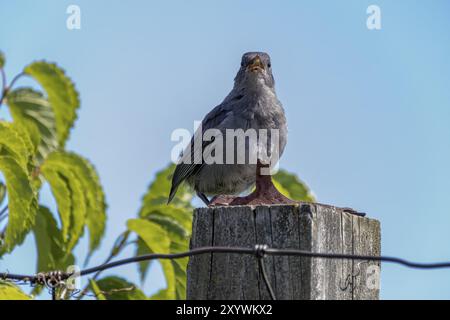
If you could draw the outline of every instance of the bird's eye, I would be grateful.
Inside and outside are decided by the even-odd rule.
[[[268,64],[268,68],[271,68],[271,63],[269,62]]]
[[[241,67],[244,67],[244,62],[241,62]]]

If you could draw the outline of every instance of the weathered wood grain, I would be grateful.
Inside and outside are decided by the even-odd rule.
[[[380,255],[380,225],[378,221],[353,215],[339,208],[325,205],[304,203],[298,205],[248,206],[205,208],[195,210],[191,243],[191,248],[206,246],[235,246],[252,248],[257,244],[266,244],[274,248],[287,248],[326,253],[352,253],[366,255]],[[277,299],[378,299],[379,293],[374,272],[379,271],[379,263],[351,260],[310,258],[289,256],[266,256],[265,261],[266,269]],[[269,294],[261,277],[255,257],[248,255],[215,253],[191,257],[188,266],[187,299],[270,299]]]

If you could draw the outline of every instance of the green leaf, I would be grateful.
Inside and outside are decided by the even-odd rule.
[[[173,265],[175,273],[176,285],[176,299],[182,300],[186,300],[186,289],[187,273],[186,271],[189,258],[187,257],[185,258],[170,260]],[[171,253],[177,253],[184,252],[189,250],[189,239],[178,237],[174,235],[170,237],[172,238],[171,245]]]
[[[148,254],[152,253],[145,243],[139,236],[136,245],[136,256],[139,256]],[[141,261],[143,262],[139,262],[138,266],[140,277],[141,283],[143,283],[146,277],[148,269],[152,261]]]
[[[128,229],[136,233],[146,244],[149,252],[156,253],[169,253],[171,242],[167,232],[160,226],[150,221],[141,219],[132,219],[127,222]],[[175,272],[172,262],[165,260],[160,261],[164,272],[167,284],[167,295],[173,300],[176,296],[176,285]]]
[[[39,209],[36,219],[36,223],[33,229],[36,241],[38,261],[37,270],[39,272],[55,270],[66,270],[67,267],[74,264],[74,258],[72,254],[68,255],[64,240],[61,232],[58,228],[57,223],[49,209],[42,206]]]
[[[129,282],[122,278],[115,276],[109,276],[97,281],[97,287],[95,290],[91,288],[95,294],[102,292],[103,297],[109,300],[147,300],[146,295],[138,288],[133,284]]]
[[[34,139],[33,143],[37,148],[37,159],[40,164],[48,154],[58,148],[58,143],[56,133],[55,117],[52,109],[48,101],[41,93],[29,88],[20,88],[9,93],[6,102],[9,108],[12,117],[15,123],[24,126],[24,127]]]
[[[187,276],[186,271],[188,260],[187,256],[186,258],[177,259],[169,260],[172,265],[174,271],[175,279],[175,297],[173,294],[168,288],[161,290],[154,295],[151,296],[150,299],[158,300],[167,299],[171,299],[186,300],[186,282]],[[176,253],[188,251],[188,242],[184,239],[171,235],[171,245],[170,249],[171,253]]]
[[[62,229],[62,236],[65,242],[67,240],[69,231],[72,213],[73,207],[72,209],[73,204],[71,190],[68,182],[64,175],[58,172],[57,168],[53,168],[49,165],[43,166],[40,170],[44,177],[50,185],[52,193],[55,199],[58,208],[58,212],[61,223]]]
[[[37,264],[37,272],[45,272],[55,270],[66,270],[68,266],[75,265],[75,259],[73,254],[67,251],[61,232],[57,226],[57,223],[49,209],[40,205],[36,218],[36,222],[33,231],[35,238],[38,259]],[[36,286],[31,293],[36,296],[36,295],[40,294],[43,288],[42,286]]]
[[[10,252],[14,246],[22,243],[26,235],[31,229],[35,221],[37,202],[34,191],[31,186],[28,174],[16,160],[15,157],[10,156],[0,155],[0,170],[3,174],[6,180],[6,185],[8,196],[8,207],[9,211],[8,222],[4,239],[4,244],[1,249],[0,255],[5,252]]]
[[[189,246],[190,226],[185,228],[176,220],[170,217],[170,215],[164,215],[157,212],[154,212],[146,218],[150,221],[158,225],[166,231],[170,242],[170,253],[177,253],[187,251]],[[185,299],[186,281],[186,270],[188,259],[186,258],[180,259],[170,260],[175,274],[175,299]],[[137,255],[151,253],[152,249],[148,248],[145,242],[139,239],[137,245]],[[139,269],[142,282],[145,278],[149,264],[148,263],[141,263]],[[175,208],[170,208],[170,206],[166,206],[168,211],[175,211],[180,209]],[[165,294],[170,296],[170,292]]]
[[[181,252],[179,251],[173,251],[173,241],[177,240],[186,244],[186,248],[188,245],[190,234],[190,227],[185,228],[176,220],[155,211],[150,214],[147,219],[152,222],[156,224],[162,228],[167,232],[170,242],[170,253]],[[142,255],[147,254],[153,252],[147,247],[146,243],[139,238],[137,242],[136,251],[136,255]],[[145,280],[149,265],[150,265],[150,261],[143,261],[139,263],[139,267],[140,277],[142,282]],[[174,210],[174,208],[167,207],[167,211]]]
[[[143,200],[142,208],[140,212],[140,217],[145,216],[145,208],[149,206],[158,205],[166,205],[171,184],[171,180],[173,173],[175,169],[175,165],[171,164],[163,170],[159,171],[156,175],[155,179],[150,185],[147,192],[144,197]],[[175,207],[189,208],[193,208],[190,203],[191,203],[193,196],[193,192],[184,184],[179,187],[176,197],[170,204]]]
[[[289,198],[298,201],[315,202],[315,198],[306,184],[299,179],[296,175],[288,172],[284,170],[279,170],[277,174],[273,178],[275,186],[279,189],[279,191]]]
[[[43,175],[48,182],[57,204],[62,226],[62,234],[69,252],[76,245],[83,232],[87,214],[86,207],[86,197],[80,181],[68,163],[63,162],[50,154],[42,166],[41,171]]]
[[[33,225],[35,219],[37,199],[30,180],[30,174],[32,167],[32,148],[28,134],[11,123],[2,122],[0,124],[0,170],[3,174],[5,178],[8,197],[8,208],[9,212],[7,229],[3,239],[4,244],[0,250],[0,255],[6,252],[10,252],[15,245],[22,243],[26,235]]]
[[[157,214],[153,214],[148,217],[149,221],[156,224],[167,232],[167,235],[170,242],[170,253],[176,253],[188,251],[189,245],[190,229],[186,229],[182,227],[174,220],[166,216]],[[175,274],[175,279],[176,299],[184,299],[185,295],[186,277],[186,270],[188,259],[186,258],[181,259],[169,260],[172,264]],[[154,252],[152,249],[147,246],[146,242],[139,238],[138,239],[136,249],[136,256],[147,254]],[[139,263],[139,269],[141,281],[144,281],[151,261],[144,261]]]
[[[2,69],[4,67],[5,63],[5,57],[3,52],[1,50],[0,52],[0,69]]]
[[[37,61],[24,68],[24,73],[34,78],[43,88],[46,92],[52,109],[54,113],[56,122],[56,128],[59,146],[63,147],[69,135],[70,130],[76,119],[76,112],[80,104],[78,94],[73,83],[65,74],[64,70],[59,67],[55,64],[42,61]]]
[[[167,167],[156,174],[155,180],[151,183],[145,196],[139,214],[139,216],[157,225],[166,231],[170,242],[170,253],[180,252],[188,248],[189,239],[191,231],[192,219],[192,212],[193,208],[191,204],[193,193],[189,188],[183,185],[178,190],[177,197],[167,206],[167,199],[170,188],[172,175],[176,166],[172,164]],[[170,286],[163,291],[159,292],[157,297],[161,297],[183,299],[185,295],[186,269],[187,258],[182,260],[170,261],[175,276],[174,283],[174,288]],[[139,255],[154,252],[147,245],[145,241],[138,240],[136,248],[136,254]],[[141,281],[144,281],[149,266],[149,262],[140,262],[139,267]]]
[[[33,148],[30,144],[30,139],[28,135],[22,130],[13,124],[2,121],[0,123],[0,154],[9,155],[14,158],[23,170],[27,173],[31,171],[32,158]]]
[[[156,215],[159,216],[163,216],[175,221],[179,226],[179,227],[185,229],[184,233],[189,236],[192,224],[192,208],[185,208],[169,205],[163,204],[165,205],[150,205],[146,206],[141,209],[142,218],[148,218]]]
[[[22,292],[18,287],[10,283],[6,282],[0,280],[0,300],[31,300],[31,297]]]
[[[99,247],[102,238],[105,232],[106,224],[106,212],[107,206],[104,193],[103,188],[100,182],[100,179],[93,165],[88,160],[70,152],[68,155],[76,165],[76,172],[79,177],[83,177],[81,181],[86,194],[87,202],[87,219],[86,221],[90,239],[89,242],[89,249],[91,253]]]
[[[65,240],[69,235],[74,238],[69,241],[68,249],[71,249],[76,243],[81,235],[85,225],[88,227],[90,239],[90,250],[91,252],[98,247],[105,230],[106,218],[106,207],[104,193],[99,181],[99,178],[94,168],[87,160],[80,156],[73,153],[57,151],[48,155],[41,168],[41,172],[49,183],[56,200],[62,224],[62,232]]]
[[[174,219],[164,215],[156,213],[149,215],[148,220],[153,222],[164,228],[169,234],[174,234],[180,237],[185,238],[187,239],[190,235],[190,234],[189,230],[180,225],[177,220]]]

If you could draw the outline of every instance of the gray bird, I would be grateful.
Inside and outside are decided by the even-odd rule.
[[[206,115],[202,122],[201,134],[210,129],[218,129],[226,141],[227,129],[241,129],[245,131],[249,129],[278,129],[279,135],[279,156],[280,158],[286,145],[287,133],[287,128],[284,110],[281,103],[276,97],[271,61],[268,53],[258,52],[248,52],[243,55],[240,68],[234,80],[234,87],[223,102]],[[264,146],[258,145],[249,145],[250,142],[246,142],[245,147],[247,154],[246,162],[242,164],[227,164],[187,163],[179,162],[173,175],[171,188],[168,203],[173,199],[180,184],[185,181],[196,191],[198,196],[209,206],[218,205],[232,205],[286,203],[294,202],[280,194],[273,185],[270,175],[261,175],[261,169],[268,165],[259,159],[257,163],[247,161],[250,153],[254,152]],[[193,159],[194,153],[203,151],[215,140],[203,141],[199,150],[194,150],[193,140],[184,152],[182,158],[188,155]],[[256,187],[253,193],[245,197],[236,196],[250,189],[256,182]],[[226,159],[225,142],[223,156]],[[207,196],[215,196],[211,201]]]

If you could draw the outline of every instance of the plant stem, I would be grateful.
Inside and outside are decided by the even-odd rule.
[[[22,72],[18,74],[13,78],[13,79],[8,87],[8,91],[9,90],[14,86],[15,82],[19,80],[22,77],[26,75],[24,74],[26,73]]]
[[[0,107],[3,102],[10,89],[14,86],[15,82],[25,75],[26,74],[22,72],[16,75],[11,82],[9,86],[7,85],[6,76],[6,75],[3,68],[1,69],[0,69],[2,77],[2,91],[0,99]]]
[[[6,76],[5,72],[3,68],[0,69],[2,80],[2,88],[0,100],[0,107],[2,103],[7,92],[7,88],[6,84],[7,80],[6,81]]]

